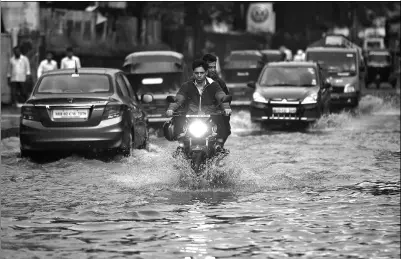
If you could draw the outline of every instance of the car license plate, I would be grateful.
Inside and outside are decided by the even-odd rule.
[[[273,107],[273,113],[296,113],[296,108],[290,107]]]
[[[331,95],[331,98],[335,99],[339,99],[340,95],[339,97],[339,94],[333,93],[331,93],[330,97]]]
[[[67,110],[53,110],[53,118],[58,119],[84,119],[88,118],[88,113],[90,112],[86,109],[78,109],[74,110],[70,109],[65,109]]]
[[[249,76],[249,73],[247,72],[237,72],[237,76]]]

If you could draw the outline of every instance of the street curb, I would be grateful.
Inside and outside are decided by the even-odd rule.
[[[2,140],[6,138],[14,137],[18,137],[19,135],[19,127],[11,127],[13,128],[1,129],[1,138]]]

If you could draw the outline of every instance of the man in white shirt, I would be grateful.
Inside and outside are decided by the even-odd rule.
[[[53,58],[53,55],[49,50],[46,55],[46,59],[41,62],[39,66],[37,72],[37,74],[38,80],[42,74],[47,71],[54,70],[58,69],[57,62],[51,58]]]
[[[60,69],[74,69],[76,63],[77,68],[81,68],[81,66],[80,59],[76,56],[73,55],[73,49],[70,47],[66,48],[67,56],[62,59]]]
[[[17,104],[25,102],[28,96],[28,90],[26,85],[27,77],[31,77],[30,65],[29,61],[27,57],[21,54],[20,48],[18,46],[13,48],[14,56],[10,59],[10,63],[8,69],[7,78],[8,76],[8,82],[11,88],[11,92],[12,102],[13,105],[19,105]]]

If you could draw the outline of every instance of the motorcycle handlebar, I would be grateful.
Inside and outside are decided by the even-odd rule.
[[[198,117],[206,116],[204,117],[209,116],[230,116],[228,115],[227,115],[223,112],[217,113],[201,114],[188,114],[184,113],[174,112],[173,115],[173,117],[184,116],[190,115],[188,116],[191,117],[195,117],[200,116]]]

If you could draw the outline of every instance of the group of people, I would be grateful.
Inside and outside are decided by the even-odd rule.
[[[223,112],[225,116],[216,116],[214,119],[217,126],[217,146],[216,150],[219,152],[226,152],[224,145],[231,132],[230,121],[230,116],[232,112],[229,103],[220,103],[224,96],[229,95],[229,91],[225,83],[217,74],[216,67],[217,57],[209,53],[204,55],[202,59],[195,60],[192,64],[193,76],[186,82],[180,88],[176,95],[176,102],[169,105],[166,115],[171,117],[180,107],[185,107],[184,113],[195,114],[200,110],[207,114]],[[169,126],[170,122],[174,128],[174,135],[177,136],[183,131],[183,126],[185,122],[185,117],[179,117],[175,117],[164,126]]]
[[[30,93],[30,87],[27,83],[32,80],[31,73],[30,63],[27,57],[21,53],[21,49],[17,46],[13,48],[13,55],[10,60],[8,70],[7,76],[8,80],[8,84],[11,89],[11,102],[13,106],[17,106],[25,101],[28,97]],[[76,65],[79,69],[81,66],[80,59],[74,55],[73,50],[70,46],[66,50],[66,56],[61,61],[60,69],[70,69],[75,68]],[[37,78],[39,78],[44,72],[52,70],[58,69],[58,64],[53,58],[52,52],[48,51],[46,54],[46,59],[41,62],[38,67],[37,72]]]

